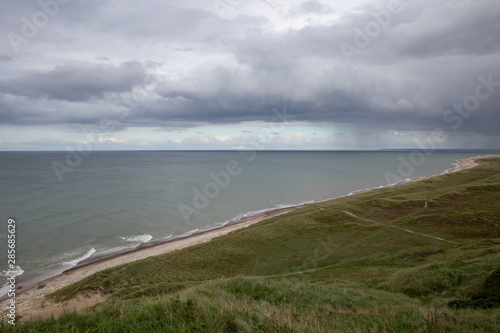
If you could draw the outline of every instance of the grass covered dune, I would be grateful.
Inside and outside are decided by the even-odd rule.
[[[109,295],[106,301],[76,313],[65,313],[57,318],[24,320],[13,327],[6,322],[0,323],[0,330],[6,332],[316,332],[499,332],[500,325],[500,158],[476,158],[478,166],[462,171],[310,205],[230,233],[203,244],[101,271],[50,295],[53,301],[62,303],[96,293]]]

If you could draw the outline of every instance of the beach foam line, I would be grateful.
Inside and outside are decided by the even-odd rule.
[[[193,230],[192,230],[182,233],[181,234],[172,236],[173,239],[183,238],[188,237],[197,233],[199,233],[199,229],[195,229]]]
[[[92,259],[100,257],[103,257],[111,255],[115,253],[119,253],[133,250],[142,244],[150,242],[154,237],[148,234],[142,234],[144,235],[128,236],[123,236],[118,238],[129,243],[136,243],[128,246],[120,246],[106,249],[98,251],[93,257]],[[85,262],[88,258],[85,259],[80,262]],[[171,235],[165,238],[173,237]]]
[[[231,225],[243,222],[251,218],[255,217],[276,211],[291,208],[296,208],[304,206],[310,204],[322,201],[323,200],[309,200],[304,202],[294,203],[282,204],[278,204],[273,207],[266,208],[258,210],[240,214],[235,217],[228,220],[221,224],[222,227],[227,225]],[[330,199],[325,199],[328,200]]]
[[[218,223],[213,225],[208,225],[205,227],[199,230],[200,233],[207,232],[213,230],[215,230],[224,227],[224,224],[222,223]]]
[[[96,249],[94,248],[89,249],[84,255],[80,257],[67,262],[65,262],[61,265],[66,266],[70,266],[72,267],[76,265],[80,262],[90,257],[95,253],[96,253]]]
[[[449,173],[454,170],[461,167],[461,165],[459,163],[460,160],[458,160],[452,163],[453,167],[451,168],[446,169],[442,174],[446,174]]]
[[[24,271],[18,266],[18,274],[16,277],[16,284],[29,285],[35,283],[57,276],[61,274],[65,271],[73,267],[77,266],[79,262],[83,261],[92,256],[96,252],[96,248],[90,248],[87,252],[80,256],[74,259],[60,263],[31,272],[23,275]],[[0,298],[4,297],[7,294],[8,290],[4,285],[0,290]]]

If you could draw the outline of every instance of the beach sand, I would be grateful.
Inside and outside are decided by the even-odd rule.
[[[139,247],[135,250],[100,259],[96,261],[88,261],[47,280],[28,286],[24,286],[16,291],[16,317],[22,320],[27,320],[38,317],[58,316],[65,311],[81,310],[106,300],[110,295],[98,288],[65,303],[53,303],[47,300],[45,296],[72,283],[76,282],[99,271],[153,256],[171,252],[191,246],[207,242],[215,238],[275,216],[281,215],[303,206],[279,209],[263,213],[239,223],[197,234],[188,237],[165,242],[150,246]],[[449,171],[456,172],[476,166],[474,158],[457,161],[458,167]],[[5,315],[9,299],[4,299],[0,304]]]
[[[458,160],[457,163],[458,167],[451,170],[448,172],[451,173],[460,171],[474,167],[478,165],[475,161],[474,158],[468,158],[470,159],[466,159]],[[489,155],[487,156],[481,156],[484,157],[499,157],[496,155]]]

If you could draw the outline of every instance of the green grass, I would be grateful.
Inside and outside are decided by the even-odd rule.
[[[22,332],[280,332],[500,332],[500,312],[497,304],[500,258],[500,158],[494,159],[479,159],[480,166],[469,170],[311,205],[234,232],[207,243],[99,272],[51,295],[54,300],[64,301],[97,287],[103,288],[112,295],[107,301],[80,313],[68,313],[56,319],[37,320],[13,327],[0,323],[0,330]],[[428,209],[422,208],[426,200]]]

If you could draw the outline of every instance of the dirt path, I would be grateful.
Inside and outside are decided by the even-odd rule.
[[[344,213],[350,216],[363,221],[376,224],[381,225],[399,230],[413,234],[431,238],[441,241],[453,244],[460,244],[460,243],[444,239],[439,237],[421,233],[408,229],[403,228],[388,224],[383,223],[373,220],[358,216],[348,211],[341,211]],[[409,215],[412,215],[416,213],[413,213]],[[397,220],[401,218],[396,219]]]

